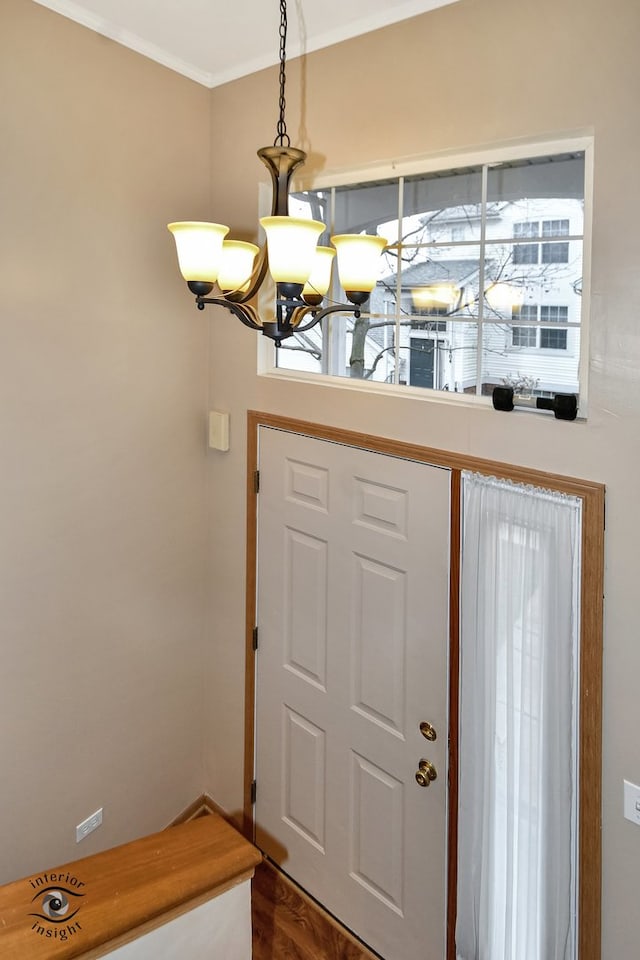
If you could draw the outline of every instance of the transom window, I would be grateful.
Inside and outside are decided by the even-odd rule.
[[[320,326],[284,342],[275,352],[277,368],[399,386],[417,387],[477,396],[490,395],[495,386],[531,383],[539,391],[580,393],[585,154],[579,151],[513,158],[421,174],[334,186],[291,194],[290,213],[324,221],[329,228],[319,242],[327,245],[331,233],[357,232],[385,237],[389,243],[381,259],[377,285],[361,318],[334,313]],[[337,282],[331,296],[337,302],[342,298]]]

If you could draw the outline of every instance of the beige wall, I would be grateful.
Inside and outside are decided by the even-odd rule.
[[[201,209],[209,194],[208,91],[27,0],[2,0],[0,11],[0,763],[0,882],[108,847],[164,826],[202,791],[202,648],[205,626],[206,531],[204,415],[206,400],[207,333],[176,282],[172,241],[164,226],[169,219]],[[75,825],[102,805],[105,825],[79,845],[75,844]]]
[[[241,805],[242,721],[245,410],[251,407],[605,482],[608,490],[604,710],[604,959],[633,960],[640,940],[640,915],[636,909],[640,831],[622,818],[622,779],[640,780],[640,644],[637,636],[638,550],[640,519],[638,508],[640,381],[640,197],[637,187],[640,129],[638,122],[640,11],[636,0],[464,0],[452,6],[308,56],[306,67],[306,144],[299,143],[299,70],[291,63],[287,98],[292,141],[324,156],[325,171],[412,155],[458,150],[521,138],[552,137],[575,131],[595,134],[595,174],[589,422],[569,424],[520,413],[508,415],[419,400],[374,397],[338,388],[287,383],[257,377],[255,338],[223,311],[212,316],[211,403],[231,412],[232,450],[210,457],[210,501],[212,540],[211,597],[220,634],[211,652],[208,716],[207,787],[230,810]],[[257,214],[253,184],[260,173],[254,150],[273,139],[277,101],[276,72],[266,71],[212,92],[214,127],[223,132],[224,151],[214,163],[214,216],[241,231],[250,230]]]
[[[259,164],[254,151],[274,138],[277,75],[271,70],[209,92],[26,0],[3,0],[0,15],[0,156],[1,436],[0,559],[0,882],[159,828],[205,788],[231,811],[242,799],[245,410],[252,407],[603,481],[608,487],[604,728],[604,958],[635,958],[640,927],[635,898],[640,832],[622,818],[622,777],[640,781],[639,643],[636,639],[640,374],[637,304],[640,300],[640,202],[636,185],[640,132],[637,120],[639,11],[636,0],[469,0],[307,57],[305,115],[300,106],[300,63],[289,67],[288,118],[293,141],[311,151],[311,166],[326,170],[576,131],[596,134],[589,422],[572,424],[416,400],[371,397],[343,389],[285,383],[256,377],[256,338],[225,313],[196,314],[177,275],[165,224],[169,219],[207,216],[211,182],[214,215],[243,235],[254,231]],[[231,452],[204,454],[203,420],[206,403],[232,412]],[[102,804],[105,826],[76,848],[73,826]],[[218,156],[209,157],[208,107]]]

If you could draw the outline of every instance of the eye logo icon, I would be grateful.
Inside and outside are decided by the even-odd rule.
[[[81,898],[83,895],[67,889],[59,887],[60,888],[51,888],[38,892],[32,901],[39,900],[39,906],[42,912],[32,912],[30,915],[49,922],[58,923],[65,923],[71,920],[78,912],[80,904],[76,904],[68,898]]]
[[[83,893],[78,892],[80,888],[85,887],[85,883],[69,872],[60,872],[52,873],[48,872],[29,880],[30,887],[37,892],[31,897],[31,911],[28,915],[34,919],[31,928],[34,934],[42,938],[59,940],[64,942],[82,930],[80,922],[74,919],[82,906]]]

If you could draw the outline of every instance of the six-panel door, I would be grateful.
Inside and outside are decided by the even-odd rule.
[[[311,895],[387,960],[420,960],[444,957],[445,927],[448,594],[450,474],[447,470],[265,427],[259,429],[260,494],[258,508],[258,628],[256,724],[257,844]],[[438,778],[422,787],[415,779],[422,759],[432,764]],[[434,726],[436,741],[427,740],[419,730],[422,720]]]

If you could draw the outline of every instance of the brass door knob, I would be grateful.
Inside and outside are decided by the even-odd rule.
[[[431,741],[435,741],[437,736],[435,728],[427,721],[420,722],[419,728],[421,733],[427,740]]]
[[[423,787],[429,786],[431,782],[437,778],[437,771],[431,762],[426,759],[421,759],[419,763],[419,768],[415,775],[416,782]]]

